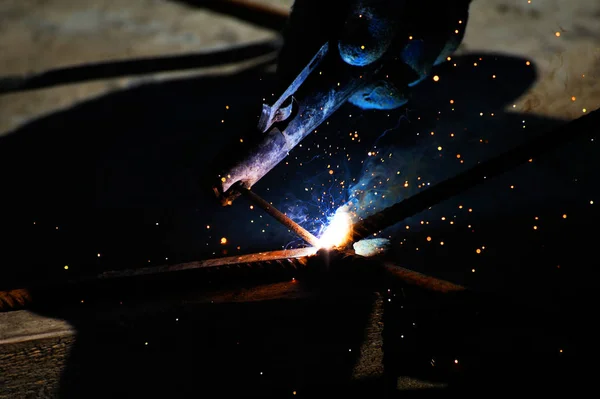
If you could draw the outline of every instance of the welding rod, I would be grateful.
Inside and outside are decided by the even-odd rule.
[[[242,184],[238,183],[235,187],[236,190],[247,198],[253,203],[261,208],[270,215],[292,231],[306,242],[311,245],[318,248],[321,246],[319,239],[274,207],[255,193],[243,186]]]

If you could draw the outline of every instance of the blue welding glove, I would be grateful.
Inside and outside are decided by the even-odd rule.
[[[280,54],[278,72],[282,80],[291,81],[308,62],[325,41],[336,43],[340,56],[348,65],[363,67],[382,61],[383,67],[374,81],[351,97],[349,102],[363,109],[379,109],[386,110],[398,108],[407,102],[410,88],[427,78],[434,66],[442,62],[456,50],[462,41],[467,23],[470,0],[339,0],[332,4],[323,4],[325,0],[295,0],[287,27],[284,33],[284,45]]]

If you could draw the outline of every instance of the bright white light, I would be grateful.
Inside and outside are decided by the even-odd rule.
[[[337,209],[320,238],[321,248],[328,248],[339,247],[345,244],[348,239],[351,232],[352,220],[347,208],[343,206]]]

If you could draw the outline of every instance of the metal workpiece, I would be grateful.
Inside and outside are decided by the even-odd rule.
[[[229,205],[239,194],[233,185],[239,183],[249,189],[284,159],[293,148],[330,116],[370,79],[366,78],[374,73],[375,69],[353,67],[345,63],[340,57],[337,49],[324,45],[272,107],[264,104],[257,133],[263,137],[254,137],[254,145],[247,150],[246,155],[239,160],[218,177],[219,181],[212,187],[223,205]],[[261,133],[266,129],[266,133]]]
[[[136,286],[135,281],[144,281],[144,285],[154,287],[155,291],[164,294],[168,291],[180,292],[190,280],[185,278],[177,278],[178,273],[189,272],[203,273],[204,279],[192,280],[192,285],[205,283],[210,280],[221,281],[236,281],[237,286],[243,286],[239,276],[246,278],[251,273],[263,277],[265,282],[271,281],[266,276],[284,276],[290,273],[298,274],[308,267],[308,260],[315,255],[318,249],[313,247],[261,252],[173,264],[168,264],[144,267],[133,267],[68,279],[47,279],[23,283],[22,287],[5,290],[0,290],[0,313],[39,306],[61,307],[73,303],[80,303],[82,291],[86,293],[86,300],[95,297],[110,296],[118,292],[125,296],[132,298],[144,295],[141,291],[133,289],[127,293],[116,288],[132,283]],[[193,290],[203,291],[212,289],[209,283],[209,288],[204,285],[202,290],[195,285]]]
[[[596,109],[579,118],[564,124],[544,134],[538,135],[515,147],[487,160],[479,163],[474,167],[430,187],[402,201],[390,206],[355,223],[352,228],[349,242],[353,243],[366,238],[440,203],[486,182],[549,152],[554,151],[570,142],[585,138],[590,139],[597,134],[600,123],[600,109]]]

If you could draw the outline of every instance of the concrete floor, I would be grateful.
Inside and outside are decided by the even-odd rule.
[[[42,72],[54,68],[104,61],[208,51],[237,44],[254,42],[275,37],[276,33],[212,12],[174,2],[155,0],[141,0],[126,3],[112,0],[87,0],[83,1],[61,0],[5,0],[0,3],[0,77]],[[539,70],[539,80],[533,88],[516,101],[513,111],[523,112],[558,118],[572,119],[600,106],[600,4],[595,0],[541,0],[529,2],[525,0],[475,0],[471,7],[471,16],[462,52],[480,51],[495,52],[525,57]],[[32,120],[83,101],[138,84],[156,76],[122,78],[68,85],[28,92],[0,95],[0,137]],[[283,8],[289,8],[292,0],[256,0]],[[502,78],[502,71],[497,71],[498,80]]]

